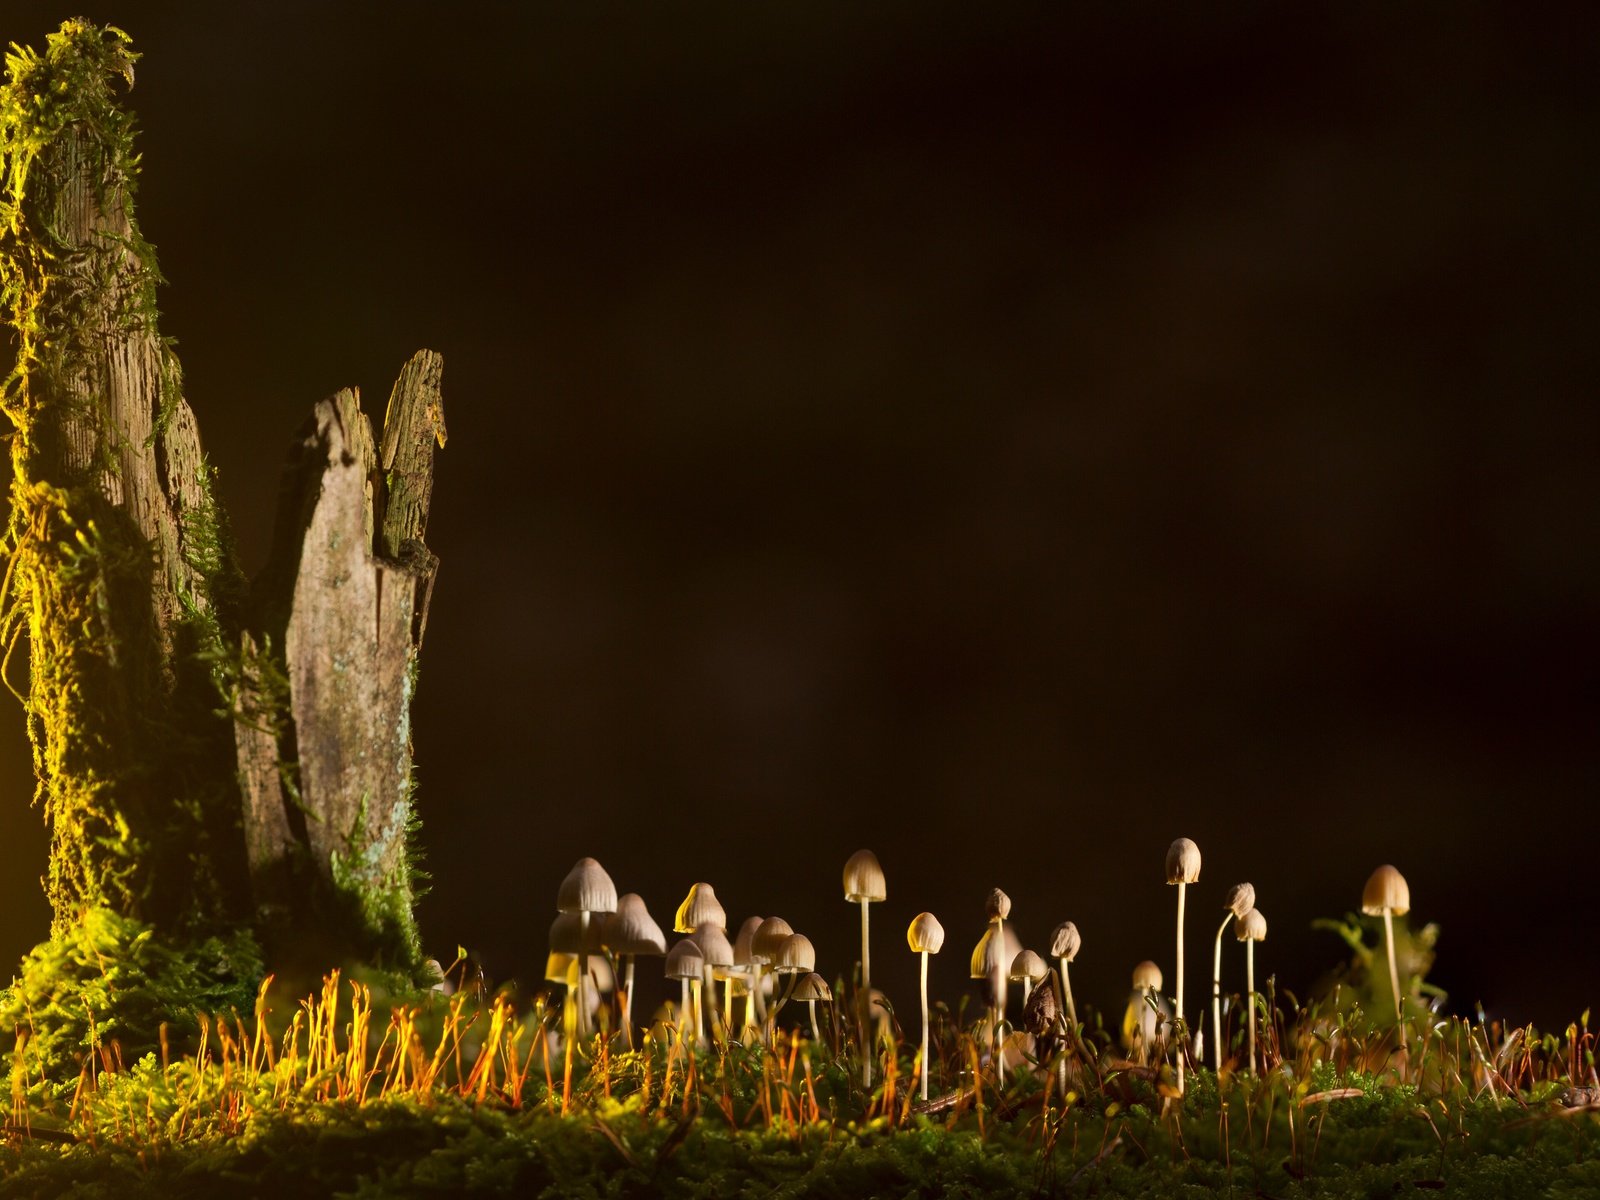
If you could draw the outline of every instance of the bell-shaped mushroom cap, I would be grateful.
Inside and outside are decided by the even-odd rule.
[[[1362,903],[1363,912],[1368,915],[1382,915],[1386,912],[1395,915],[1403,915],[1409,911],[1409,889],[1406,881],[1394,866],[1385,864],[1375,870],[1365,885]]]
[[[1011,910],[1011,901],[1008,895],[998,888],[993,888],[986,899],[986,916],[990,921],[1008,918]]]
[[[1201,864],[1201,854],[1195,842],[1187,838],[1179,838],[1172,843],[1167,852],[1165,862],[1167,884],[1185,884],[1197,882],[1200,876]]]
[[[910,948],[914,953],[939,953],[945,938],[945,931],[935,916],[927,911],[917,915],[910,924],[907,935]]]
[[[674,922],[674,933],[691,933],[702,925],[711,924],[722,930],[726,930],[726,914],[709,883],[699,882],[692,885],[686,898],[677,911]]]
[[[755,935],[764,920],[761,916],[753,916],[746,919],[741,925],[733,941],[735,961],[735,966],[748,967],[754,962],[753,946]]]
[[[586,857],[579,860],[564,879],[558,892],[557,909],[563,913],[609,913],[615,911],[618,897],[615,886],[611,878],[595,859]]]
[[[634,893],[628,893],[619,898],[617,909],[605,919],[602,928],[602,941],[613,953],[639,955],[665,955],[666,949],[664,933],[649,913],[641,897]]]
[[[1049,970],[1043,959],[1034,951],[1024,949],[1012,959],[1008,973],[1011,980],[1036,982],[1045,977]]]
[[[666,956],[665,963],[665,976],[669,979],[698,979],[702,977],[705,965],[705,960],[699,947],[694,939],[685,937],[673,945]]]
[[[800,976],[791,995],[792,999],[802,1001],[832,1001],[832,994],[830,986],[822,976],[813,972]]]
[[[1159,991],[1163,983],[1163,977],[1161,969],[1154,961],[1146,960],[1137,965],[1133,970],[1132,981],[1133,986],[1136,990],[1151,989]]]
[[[774,954],[773,963],[777,972],[785,974],[812,972],[815,967],[815,952],[811,941],[802,934],[794,933],[784,938],[779,944]]]
[[[1018,953],[1022,953],[1023,947],[1012,926],[997,919],[991,921],[973,952],[970,963],[970,977],[976,979],[990,978],[997,972],[1005,972]],[[998,937],[996,932],[1002,929],[1004,934]]]
[[[1264,916],[1256,908],[1252,908],[1236,921],[1236,936],[1238,941],[1264,941],[1267,933],[1267,926]]]
[[[851,902],[882,902],[886,897],[886,883],[883,871],[874,853],[864,849],[858,851],[848,859],[843,872],[844,897]]]
[[[771,963],[776,961],[778,951],[784,940],[793,935],[794,931],[787,921],[780,917],[773,916],[766,919],[755,933],[752,945],[752,954],[756,960]]]
[[[1224,897],[1224,908],[1231,911],[1236,919],[1242,919],[1255,905],[1255,889],[1251,883],[1245,882],[1236,884],[1229,888]]]
[[[590,921],[586,939],[582,933],[582,923],[577,913],[561,913],[552,922],[549,933],[550,951],[573,955],[581,953],[596,955],[602,953],[603,943],[600,921]]]
[[[734,965],[734,954],[732,945],[720,926],[707,922],[695,928],[693,935],[705,962],[714,967],[728,967]]]
[[[1057,926],[1052,932],[1050,946],[1051,957],[1073,961],[1081,947],[1081,937],[1077,928],[1073,922],[1067,921]]]
[[[565,983],[569,968],[575,964],[576,955],[560,952],[551,952],[547,957],[547,962],[545,979],[549,982]]]

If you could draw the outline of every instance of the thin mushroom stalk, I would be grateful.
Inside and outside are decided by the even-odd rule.
[[[1409,910],[1409,888],[1405,879],[1395,867],[1385,864],[1375,870],[1364,888],[1362,904],[1363,912],[1368,915],[1381,915],[1384,920],[1385,940],[1401,1048],[1403,1054],[1408,1048],[1408,1033],[1405,1018],[1397,962],[1392,917],[1405,915]]]
[[[1408,1038],[1402,1003],[1401,992],[1398,973],[1393,926],[1393,916],[1391,910],[1385,909],[1383,914],[1387,955],[1402,1052],[1408,1049]]]
[[[875,1048],[872,1037],[870,1003],[871,985],[869,931],[869,916],[870,902],[863,898],[859,903],[861,915],[861,984],[858,1002],[861,1012],[861,1022],[863,1061],[862,1068],[864,1085],[870,1088],[872,1083]]]
[[[845,901],[859,904],[861,908],[861,934],[862,942],[860,987],[856,998],[859,1035],[861,1039],[862,1071],[863,1085],[870,1089],[872,1084],[873,1064],[876,1048],[872,1030],[870,1004],[871,986],[869,934],[869,903],[883,901],[886,897],[886,885],[883,870],[876,857],[870,850],[859,850],[847,860],[843,874],[843,888]]]
[[[1251,1074],[1257,1074],[1257,1032],[1257,1011],[1254,975],[1254,944],[1265,939],[1267,928],[1264,916],[1253,907],[1239,918],[1236,935],[1237,939],[1246,943],[1247,949],[1248,1031],[1248,1069]]]
[[[1221,1030],[1221,997],[1220,980],[1222,937],[1230,921],[1243,918],[1255,904],[1255,888],[1247,882],[1234,885],[1225,896],[1224,905],[1228,912],[1217,932],[1214,951],[1212,1013],[1213,1017],[1214,1069],[1220,1073],[1223,1044]]]
[[[927,1102],[929,1090],[929,1038],[930,1016],[928,997],[928,985],[929,955],[941,951],[944,939],[944,930],[932,913],[923,912],[913,920],[908,930],[909,947],[920,956],[920,1001],[922,1022],[919,1061],[921,1100]]]
[[[1167,883],[1178,885],[1176,959],[1176,1007],[1173,1018],[1174,1031],[1182,1028],[1185,1019],[1184,996],[1184,939],[1183,935],[1186,885],[1199,881],[1201,858],[1198,846],[1189,838],[1178,838],[1169,848],[1166,858]],[[1185,1080],[1185,1049],[1181,1038],[1176,1038],[1176,1070],[1177,1092],[1183,1095]]]

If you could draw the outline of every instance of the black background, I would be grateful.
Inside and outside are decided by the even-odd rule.
[[[444,352],[449,445],[439,457],[429,542],[442,559],[414,716],[425,848],[435,883],[420,912],[431,953],[478,948],[496,977],[537,977],[560,876],[591,853],[666,923],[691,881],[713,881],[731,917],[780,914],[814,939],[825,974],[848,969],[856,924],[839,888],[843,860],[868,845],[887,869],[890,899],[874,911],[876,977],[906,1001],[915,993],[903,929],[924,908],[950,931],[934,990],[958,995],[989,887],[1004,886],[1030,946],[1066,917],[1080,925],[1079,997],[1116,1007],[1135,961],[1173,954],[1164,849],[1187,834],[1206,856],[1191,906],[1191,979],[1202,971],[1225,886],[1250,878],[1272,928],[1261,966],[1298,990],[1343,954],[1310,920],[1351,910],[1372,867],[1392,860],[1410,879],[1415,919],[1443,925],[1436,977],[1459,1007],[1561,1027],[1600,994],[1594,951],[1597,682],[1596,21],[1573,10],[1375,3],[1177,6],[157,4],[104,0],[85,14],[134,34],[145,167],[139,213],[170,280],[162,306],[249,570],[263,562],[283,447],[317,398],[356,383],[377,417],[401,362],[420,345]],[[44,846],[17,707],[0,722],[0,958],[45,937]],[[69,8],[5,0],[0,37],[41,46]]]

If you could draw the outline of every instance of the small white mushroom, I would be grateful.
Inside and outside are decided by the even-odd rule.
[[[922,1022],[920,1052],[921,1100],[928,1100],[929,1055],[928,955],[940,952],[945,939],[945,931],[935,916],[927,911],[915,916],[908,929],[908,943],[912,951],[920,955],[920,993]]]
[[[1402,1050],[1406,1050],[1408,1043],[1394,943],[1393,916],[1406,914],[1410,907],[1408,883],[1395,867],[1385,864],[1375,870],[1364,888],[1362,904],[1363,912],[1368,915],[1380,915],[1384,918],[1385,937],[1397,1020],[1399,1027]]]
[[[861,977],[858,999],[862,1053],[863,1084],[870,1088],[872,1080],[873,1051],[869,1043],[868,1023],[870,1016],[867,999],[871,992],[869,934],[869,905],[886,899],[886,880],[881,866],[872,851],[864,849],[858,851],[847,860],[843,872],[843,888],[846,901],[860,904],[862,949],[861,958]]]
[[[1224,908],[1228,911],[1217,931],[1214,952],[1213,989],[1213,1013],[1214,1067],[1219,1073],[1221,1068],[1222,1039],[1221,1032],[1221,1000],[1220,977],[1222,937],[1230,920],[1242,918],[1255,904],[1255,890],[1252,884],[1246,882],[1233,885],[1224,896]]]
[[[1168,848],[1165,862],[1167,883],[1178,887],[1176,964],[1176,1021],[1187,1020],[1184,1005],[1184,941],[1183,932],[1186,886],[1199,880],[1201,865],[1201,856],[1198,847],[1190,838],[1178,838]],[[1181,1042],[1178,1047],[1176,1079],[1179,1095],[1184,1092],[1185,1056]]]
[[[564,879],[558,891],[557,908],[563,914],[577,913],[580,923],[580,947],[578,951],[578,974],[580,990],[588,985],[587,951],[588,929],[591,915],[613,913],[617,906],[617,891],[610,877],[595,859],[586,857],[579,860]],[[586,1036],[593,1031],[585,1003],[580,996],[579,1011],[579,1033]]]
[[[1256,1073],[1256,1001],[1254,979],[1254,946],[1257,942],[1264,941],[1267,933],[1267,926],[1264,916],[1256,909],[1252,907],[1239,919],[1236,928],[1236,939],[1247,944],[1248,1037],[1248,1068],[1251,1073]]]

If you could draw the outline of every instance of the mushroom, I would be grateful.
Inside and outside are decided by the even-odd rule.
[[[765,918],[753,915],[742,923],[733,942],[736,968],[744,971],[751,982],[745,989],[745,1007],[744,1028],[748,1030],[756,1025],[757,1019],[756,1007],[760,975],[759,964],[754,956],[753,946],[755,935]]]
[[[1246,882],[1233,885],[1225,894],[1224,905],[1227,913],[1217,931],[1214,952],[1213,991],[1213,1026],[1215,1070],[1220,1071],[1222,1050],[1220,972],[1222,937],[1230,920],[1241,918],[1254,907],[1255,891],[1252,884]]]
[[[709,883],[698,882],[692,885],[685,899],[678,909],[674,921],[674,933],[691,934],[699,925],[710,923],[721,929],[726,930],[726,914]]]
[[[792,998],[806,1002],[808,1007],[813,1040],[820,1042],[820,1032],[817,1024],[815,1007],[817,1000],[832,1001],[831,988],[822,976],[814,972],[800,976],[791,994]]]
[[[633,1048],[633,1031],[631,1017],[634,988],[635,960],[638,955],[661,956],[666,954],[665,934],[649,913],[641,897],[633,892],[619,897],[616,911],[607,917],[602,927],[602,941],[613,953],[622,957],[624,964],[624,989],[622,997],[621,1018],[625,1030],[628,1047]]]
[[[1201,856],[1198,847],[1190,838],[1179,838],[1172,843],[1167,852],[1165,862],[1167,884],[1178,886],[1176,965],[1176,1022],[1185,1020],[1184,999],[1184,943],[1183,934],[1185,895],[1187,885],[1198,881],[1201,868]],[[1185,1055],[1180,1043],[1177,1056],[1177,1089],[1180,1095],[1184,1092]]]
[[[970,978],[987,981],[990,991],[989,1037],[999,1079],[1004,1082],[1004,1061],[1000,1054],[1000,1026],[1005,1017],[1007,970],[1010,963],[1023,948],[1013,931],[1005,924],[1004,916],[1010,912],[1010,902],[1003,892],[997,889],[991,894],[987,909],[991,917],[985,932],[973,952],[970,963]]]
[[[800,976],[815,970],[815,950],[810,940],[802,934],[792,933],[781,940],[773,951],[772,966],[777,974],[790,977],[788,987],[773,1008],[771,1019],[775,1028],[778,1015],[791,997]]]
[[[924,1102],[928,1100],[929,1053],[928,956],[941,950],[946,935],[939,921],[928,911],[917,915],[910,924],[907,935],[910,949],[919,954],[921,961],[921,1011],[922,1023],[920,1056],[921,1098]]]
[[[1393,916],[1406,914],[1409,910],[1409,889],[1406,880],[1393,865],[1384,864],[1375,870],[1365,885],[1361,908],[1366,915],[1383,916],[1388,960],[1402,1051],[1407,1048],[1407,1033],[1403,1010],[1393,933]]]
[[[864,849],[858,851],[847,860],[843,872],[843,888],[846,901],[859,904],[861,911],[861,975],[858,1004],[863,1056],[862,1070],[864,1086],[871,1087],[873,1055],[869,1046],[867,1024],[870,1013],[866,998],[870,993],[869,906],[871,902],[882,902],[886,897],[886,882],[882,868],[872,851]]]
[[[763,1024],[767,1021],[766,1002],[766,988],[760,986],[763,974],[774,964],[778,950],[785,939],[795,932],[784,918],[774,916],[765,919],[755,933],[752,944],[752,954],[755,965],[755,976],[757,983],[757,1012]]]
[[[1042,957],[1033,951],[1025,949],[1013,958],[1008,971],[1010,981],[1022,983],[1023,989],[1023,1002],[1026,1006],[1033,987],[1048,975],[1049,970]]]
[[[618,901],[615,885],[610,877],[595,859],[586,857],[579,860],[564,879],[558,891],[557,906],[559,913],[578,913],[580,928],[580,947],[578,951],[578,976],[580,989],[588,986],[587,950],[585,946],[591,914],[607,914],[615,911]],[[585,1036],[592,1031],[586,1005],[580,996],[579,1009],[579,1032]]]
[[[1158,965],[1149,959],[1135,966],[1132,975],[1132,987],[1123,1021],[1122,1038],[1125,1049],[1141,1064],[1146,1063],[1159,1044],[1162,1025],[1171,1014],[1171,1008],[1160,994],[1163,982],[1163,975]]]
[[[715,974],[719,970],[725,972],[734,965],[733,948],[722,928],[710,922],[697,926],[693,933],[694,940],[700,949],[704,962],[704,1005],[715,1012],[713,981]],[[725,1025],[723,1037],[727,1038],[728,1032]],[[725,973],[723,986],[727,987]]]
[[[1057,926],[1051,936],[1050,954],[1058,960],[1062,985],[1062,996],[1069,1022],[1076,1026],[1075,1008],[1068,973],[1068,964],[1074,960],[1081,946],[1081,935],[1073,922],[1067,921]]]
[[[692,938],[686,937],[675,943],[665,958],[665,977],[680,981],[681,993],[679,1012],[679,1025],[680,1037],[686,1036],[691,1002],[691,986],[697,1002],[705,965],[705,961],[698,945]],[[703,1017],[696,1002],[695,1022],[699,1031],[696,1040],[703,1044]]]
[[[1265,917],[1253,906],[1239,919],[1236,928],[1236,939],[1247,944],[1247,986],[1249,1015],[1248,1024],[1248,1068],[1252,1073],[1256,1073],[1256,1013],[1254,975],[1254,944],[1265,940],[1267,929]]]

